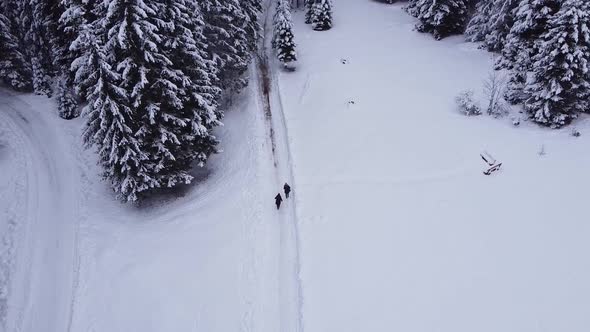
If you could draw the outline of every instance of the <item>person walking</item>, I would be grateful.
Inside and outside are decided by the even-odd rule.
[[[275,197],[275,203],[277,207],[277,209],[278,211],[283,200],[281,195],[279,192]]]
[[[291,187],[286,183],[285,182],[283,189],[284,187],[284,191],[287,199],[288,199],[291,191]]]

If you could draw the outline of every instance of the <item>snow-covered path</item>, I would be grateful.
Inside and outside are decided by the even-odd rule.
[[[9,234],[12,252],[11,275],[9,279],[6,324],[7,331],[68,331],[72,312],[72,302],[77,274],[77,239],[80,199],[78,168],[74,153],[68,143],[61,139],[63,134],[59,133],[54,114],[37,108],[5,90],[0,90],[0,120],[6,135],[13,137],[8,144],[17,144],[12,149],[17,153],[14,157],[22,161],[15,181],[22,181],[23,194],[18,202],[14,231]]]
[[[293,184],[294,180],[288,128],[285,118],[282,100],[277,80],[277,64],[274,59],[270,45],[270,41],[272,37],[272,17],[274,1],[267,1],[263,24],[263,31],[264,37],[261,43],[261,48],[256,58],[257,75],[252,75],[252,83],[259,87],[259,111],[265,115],[267,126],[267,132],[268,138],[271,142],[271,151],[275,177],[274,181],[276,188],[281,189],[285,183]],[[304,330],[303,305],[303,291],[300,276],[301,263],[299,229],[296,204],[298,196],[295,188],[288,199],[281,193],[285,200],[280,211],[279,260],[279,277],[280,331],[287,332],[300,332]]]

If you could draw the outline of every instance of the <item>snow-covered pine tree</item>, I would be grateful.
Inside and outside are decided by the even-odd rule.
[[[174,131],[179,144],[175,145],[169,144],[170,151],[174,156],[174,162],[168,170],[176,173],[175,178],[180,174],[184,174],[177,182],[186,183],[193,179],[188,172],[195,160],[198,166],[203,166],[211,154],[217,152],[217,147],[218,142],[211,132],[212,128],[220,124],[221,112],[218,108],[217,101],[221,90],[214,85],[215,79],[215,64],[209,59],[206,53],[206,39],[203,33],[204,23],[202,13],[197,0],[160,0],[159,6],[162,19],[159,26],[160,32],[163,36],[163,51],[171,62],[170,73],[166,75],[178,90],[174,90],[161,80],[154,85],[157,92],[162,91],[158,98],[164,102],[160,107],[178,110],[175,114],[179,122]],[[169,98],[169,94],[175,94],[178,99]],[[176,183],[168,182],[169,187]],[[161,90],[157,87],[162,84]]]
[[[78,117],[80,113],[78,109],[78,105],[77,100],[74,94],[72,85],[68,83],[69,79],[67,78],[68,74],[64,73],[58,78],[58,82],[57,99],[58,112],[61,118],[66,119],[72,119]]]
[[[187,79],[183,72],[177,68],[169,57],[164,42],[171,37],[165,29],[158,29],[158,25],[168,25],[174,28],[174,24],[160,6],[162,2],[154,0],[110,0],[105,26],[108,32],[105,53],[114,55],[108,58],[109,62],[121,77],[122,81],[119,85],[129,98],[129,106],[133,113],[132,122],[138,127],[135,136],[139,143],[139,150],[146,155],[148,160],[144,162],[147,178],[135,178],[136,185],[121,191],[128,200],[144,196],[150,188],[163,188],[172,187],[182,183],[188,183],[192,180],[185,156],[180,151],[191,147],[189,142],[185,141],[186,127],[194,124],[184,110],[187,93],[192,91],[183,89]]]
[[[30,89],[32,85],[31,80],[31,73],[25,57],[20,51],[18,39],[13,33],[12,23],[10,19],[2,13],[0,13],[0,79],[6,84],[17,90],[24,91]]]
[[[305,23],[307,24],[311,24],[313,21],[313,10],[314,0],[305,0],[304,5],[305,3]]]
[[[483,42],[482,47],[493,52],[499,52],[503,49],[506,38],[513,24],[513,12],[518,4],[518,0],[482,0],[477,3],[475,13],[469,22],[465,32],[468,40],[475,42]]]
[[[495,0],[480,0],[476,5],[474,14],[469,21],[465,31],[465,34],[468,40],[474,42],[483,42],[489,33],[490,24],[489,23],[491,17],[493,13],[494,5]]]
[[[239,91],[247,85],[247,81],[242,77],[251,61],[252,57],[249,51],[248,38],[244,29],[246,17],[242,9],[237,0],[204,0],[199,3],[203,11],[205,22],[206,23],[204,32],[209,46],[209,52],[217,68],[219,81],[217,84],[224,90],[235,91]]]
[[[80,56],[79,51],[71,49],[71,46],[81,32],[81,26],[90,26],[94,18],[93,11],[94,2],[83,0],[63,0],[60,2],[61,12],[57,27],[57,33],[52,41],[54,53],[55,65],[59,74],[57,96],[59,113],[62,118],[69,119],[79,116],[77,100],[74,94],[74,73],[71,69],[73,61]],[[80,97],[85,98],[84,94]]]
[[[317,31],[325,31],[331,29],[333,24],[332,21],[332,5],[331,0],[314,0],[312,8],[312,21],[313,29]]]
[[[465,26],[468,13],[466,0],[418,0],[412,11],[421,22],[415,28],[421,32],[432,33],[437,40],[453,34],[461,33]]]
[[[527,85],[526,92],[528,96],[526,103],[526,108],[534,122],[553,127],[560,127],[570,122],[573,117],[579,112],[588,111],[588,98],[590,94],[590,65],[590,6],[586,0],[564,0],[561,9],[549,19],[547,25],[548,31],[544,32],[538,45],[539,51],[534,57],[533,68],[534,73]]]
[[[103,169],[103,177],[109,180],[113,189],[122,200],[129,201],[136,201],[139,194],[158,185],[157,180],[151,177],[147,169],[149,156],[142,150],[141,144],[137,137],[136,112],[129,107],[130,103],[128,91],[118,86],[122,80],[121,75],[108,63],[104,48],[99,44],[100,35],[93,35],[89,29],[84,29],[82,33],[72,45],[73,49],[82,49],[86,52],[73,63],[78,69],[76,77],[77,83],[89,86],[87,97],[88,104],[84,108],[83,113],[86,123],[83,136],[86,145],[96,147],[99,155],[99,162]],[[119,10],[115,4],[111,3],[111,10]]]
[[[407,4],[403,9],[410,15],[414,17],[418,17],[419,13],[418,8],[418,3],[422,0],[408,0]]]
[[[245,13],[246,21],[244,29],[246,34],[248,48],[249,52],[255,52],[257,49],[257,43],[260,37],[261,33],[261,26],[259,20],[260,13],[262,12],[262,7],[261,0],[242,0],[240,3],[242,7],[242,11]]]
[[[537,45],[541,38],[541,34],[547,31],[547,23],[551,16],[559,10],[560,5],[560,1],[556,0],[520,0],[514,11],[514,23],[507,37],[498,66],[500,68],[509,69],[511,73],[508,81],[505,98],[509,103],[516,104],[521,103],[525,100],[524,88],[527,78],[527,74],[531,69],[532,59],[538,52],[540,46]]]
[[[30,55],[32,71],[33,88],[36,93],[51,96],[52,92],[52,78],[55,74],[53,51],[51,43],[56,34],[57,22],[60,16],[58,0],[22,0],[21,23],[24,23],[27,30],[25,36],[25,40]]]
[[[279,0],[277,6],[276,12],[274,16],[274,27],[273,46],[276,51],[278,59],[284,64],[286,64],[297,60],[293,31],[292,26],[292,22],[289,2],[286,0]]]
[[[484,40],[484,44],[488,51],[501,52],[505,45],[507,34],[508,36],[510,30],[514,23],[514,11],[520,0],[494,0],[494,4],[492,12],[489,19],[488,32]]]

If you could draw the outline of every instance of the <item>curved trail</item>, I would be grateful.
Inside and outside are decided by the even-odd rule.
[[[68,142],[64,142],[56,132],[60,127],[53,121],[59,121],[52,112],[37,109],[16,97],[0,90],[0,95],[4,101],[0,106],[0,120],[9,134],[17,138],[19,157],[23,159],[24,194],[21,203],[22,214],[17,221],[19,231],[13,235],[18,243],[14,249],[13,268],[9,285],[8,309],[6,323],[8,331],[69,331],[72,312],[78,262],[77,253],[77,240],[80,215],[80,204],[79,171],[76,165],[74,154]]]
[[[303,316],[303,292],[300,274],[301,265],[300,260],[300,243],[296,205],[297,199],[297,189],[293,186],[294,182],[292,163],[292,155],[290,150],[288,129],[275,70],[276,66],[272,58],[272,52],[269,47],[273,29],[270,25],[273,1],[268,1],[263,24],[263,35],[259,53],[256,58],[256,67],[257,71],[253,78],[254,83],[259,85],[261,102],[267,123],[274,165],[276,188],[282,188],[285,182],[291,184],[294,188],[289,199],[285,200],[279,212],[280,233],[279,278],[280,332],[299,332],[304,331]]]

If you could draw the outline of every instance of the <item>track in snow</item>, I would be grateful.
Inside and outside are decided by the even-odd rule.
[[[271,143],[273,160],[275,168],[275,181],[277,188],[282,188],[285,182],[291,184],[294,189],[290,198],[283,203],[282,208],[278,213],[280,225],[279,286],[280,320],[280,332],[300,332],[304,330],[302,306],[303,302],[302,282],[300,276],[300,244],[296,210],[297,188],[293,186],[294,182],[291,153],[289,143],[288,128],[285,119],[283,107],[275,73],[274,61],[268,60],[272,55],[269,46],[272,34],[270,25],[273,1],[268,0],[263,25],[263,35],[260,51],[256,58],[257,75],[253,75],[253,80],[259,87],[261,101],[268,127],[268,133]]]
[[[0,91],[0,120],[10,136],[15,137],[16,152],[22,161],[23,202],[19,202],[21,213],[16,221],[19,231],[12,234],[14,243],[18,243],[13,250],[11,277],[9,281],[7,306],[6,327],[8,331],[68,331],[73,309],[72,301],[77,274],[77,241],[80,193],[78,186],[78,171],[71,148],[56,132],[60,127],[50,122],[58,121],[49,111],[35,109],[30,105],[6,91]]]

